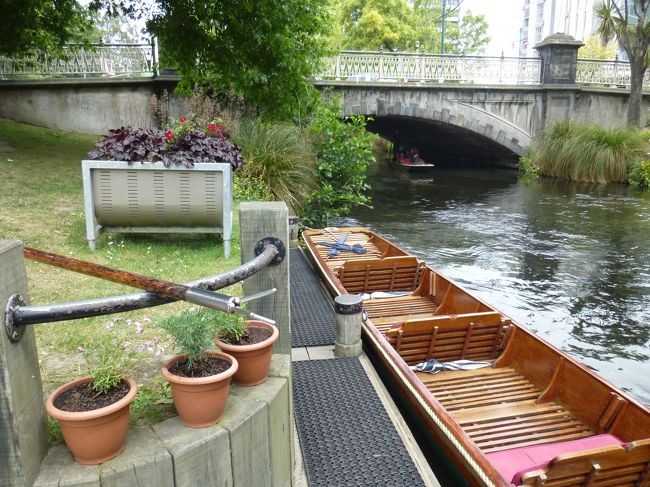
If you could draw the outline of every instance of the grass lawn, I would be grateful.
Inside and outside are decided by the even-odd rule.
[[[0,118],[0,138],[16,150],[0,150],[0,239],[19,239],[29,246],[150,276],[178,282],[184,282],[219,273],[239,264],[239,235],[237,215],[235,211],[231,258],[224,260],[221,239],[214,235],[150,235],[104,234],[98,239],[96,252],[90,252],[86,244],[81,171],[80,163],[99,137],[75,134],[15,123]],[[162,359],[172,355],[169,337],[155,326],[162,316],[177,312],[188,306],[182,302],[138,311],[73,321],[36,325],[36,332],[44,391],[45,395],[60,384],[80,375],[86,366],[81,349],[92,350],[94,343],[105,334],[116,334],[136,356],[132,373],[141,391],[132,408],[132,421],[136,423],[157,421],[174,414],[166,385],[159,372]],[[66,302],[135,292],[132,288],[37,263],[27,261],[30,302],[35,305]],[[240,285],[224,291],[240,295]]]

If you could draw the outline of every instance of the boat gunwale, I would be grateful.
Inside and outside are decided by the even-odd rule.
[[[454,438],[465,451],[457,449],[462,461],[465,453],[469,454],[497,486],[512,486],[509,480],[504,478],[495,468],[484,453],[434,395],[411,369],[382,333],[378,330],[369,317],[363,324],[362,330],[377,346],[385,364],[394,368],[407,380],[438,419],[454,434]],[[525,327],[492,305],[485,302],[447,276],[425,263],[427,268],[484,305],[510,320],[517,333],[524,333],[548,348],[560,358],[576,366],[597,382],[633,405],[650,414],[649,408],[625,392],[576,359]],[[319,230],[311,230],[303,239],[309,252],[309,256],[319,268],[321,277],[325,279],[327,286],[332,294],[348,294],[319,253],[312,235]],[[405,255],[412,255],[398,245],[392,243],[372,230],[362,227],[345,227],[344,230],[350,232],[360,232],[382,240]],[[435,425],[435,420],[431,414],[424,410],[433,420]],[[507,344],[501,355],[507,353]],[[447,435],[439,428],[442,435]],[[509,343],[513,343],[511,335]],[[472,467],[471,463],[467,466]]]

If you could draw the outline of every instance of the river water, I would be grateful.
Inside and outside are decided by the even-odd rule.
[[[547,180],[519,183],[515,171],[490,168],[436,168],[429,174],[409,174],[378,161],[370,170],[369,181],[372,186],[372,208],[358,208],[350,217],[339,220],[337,224],[367,226],[389,238],[473,292],[498,309],[581,361],[645,404],[650,404],[650,193],[642,193],[622,185],[588,185],[556,180]]]

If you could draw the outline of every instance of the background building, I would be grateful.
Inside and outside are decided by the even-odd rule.
[[[519,56],[524,57],[533,57],[537,56],[534,46],[550,34],[560,32],[568,34],[579,40],[586,41],[589,36],[593,34],[595,28],[594,15],[593,11],[596,0],[524,0],[523,11],[523,22],[520,29]]]

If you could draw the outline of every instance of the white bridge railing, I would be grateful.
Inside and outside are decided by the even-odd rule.
[[[343,51],[338,55],[326,59],[322,70],[315,79],[331,79],[364,82],[401,82],[408,81],[442,83],[466,83],[486,85],[536,85],[540,83],[541,60],[537,58],[438,55],[421,53],[349,51]],[[157,69],[157,50],[155,44],[99,44],[88,48],[69,46],[64,49],[64,57],[56,57],[43,53],[27,58],[12,58],[0,57],[0,80],[23,79],[124,77],[154,77]],[[630,63],[619,61],[578,59],[576,81],[580,85],[630,88]],[[650,89],[650,69],[644,78],[644,85]]]
[[[150,77],[156,74],[157,57],[155,45],[151,44],[100,44],[88,49],[76,46],[65,46],[63,57],[55,57],[44,52],[28,58],[14,58],[0,57],[0,79],[24,79],[69,78],[127,77]]]
[[[388,82],[415,81],[446,83],[504,84],[508,85],[527,84],[539,84],[541,64],[540,58],[487,57],[439,55],[410,53],[344,51],[338,55],[327,59],[320,77],[324,79],[338,79],[356,81],[383,81]]]
[[[577,65],[576,81],[578,84],[624,88],[629,88],[630,84],[630,66],[628,62],[623,62],[616,60],[579,59]],[[650,89],[650,71],[646,71],[644,78],[644,89]]]

